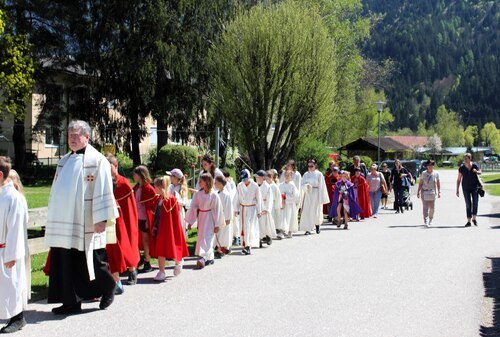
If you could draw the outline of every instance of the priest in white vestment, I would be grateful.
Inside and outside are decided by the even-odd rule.
[[[315,229],[318,235],[320,232],[320,226],[323,222],[323,204],[329,203],[329,198],[324,177],[322,173],[317,170],[317,165],[316,160],[312,159],[308,161],[308,172],[306,172],[302,178],[301,183],[302,185],[300,191],[302,195],[301,213],[300,224],[300,229],[304,231],[307,236]]]
[[[20,330],[27,324],[24,318],[24,314],[30,295],[30,259],[28,250],[27,235],[28,213],[26,201],[23,195],[17,191],[12,181],[8,178],[11,168],[10,159],[6,157],[0,156],[0,319],[9,321],[7,325],[0,329],[0,333],[12,333]]]
[[[105,309],[113,302],[116,284],[108,268],[105,248],[107,243],[116,243],[115,222],[119,215],[114,197],[110,165],[104,156],[89,144],[91,129],[85,121],[72,121],[68,128],[68,146],[72,150],[59,161],[52,187],[49,202],[45,239],[47,246],[51,247],[49,280],[48,303],[62,303],[62,306],[52,309],[54,314],[65,315],[81,312],[81,301],[101,297],[99,308]]]
[[[241,172],[240,178],[241,182],[237,185],[237,192],[234,199],[234,203],[235,215],[240,217],[241,229],[241,235],[243,248],[242,253],[250,256],[252,247],[259,247],[260,241],[259,220],[262,210],[262,200],[259,185],[250,179],[250,173],[246,168]]]

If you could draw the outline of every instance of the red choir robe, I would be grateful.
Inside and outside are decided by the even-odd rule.
[[[128,265],[125,259],[125,253],[123,248],[129,244],[129,241],[123,216],[123,213],[120,207],[118,206],[119,217],[116,220],[116,224],[115,226],[116,230],[117,242],[113,244],[106,244],[106,252],[108,260],[109,267],[110,273],[121,273],[127,270],[127,266],[135,266],[138,261],[134,264]]]
[[[116,186],[114,190],[114,195],[121,211],[125,226],[127,241],[121,244],[127,266],[136,266],[140,258],[138,248],[139,237],[137,207],[133,190],[128,180],[124,177],[120,175],[117,175],[116,180]]]
[[[106,246],[111,272],[123,272],[123,263],[127,267],[131,267],[136,266],[139,261],[139,239],[137,207],[133,189],[127,179],[121,175],[117,175],[115,181],[114,195],[117,202],[120,216],[117,220],[116,226],[117,244],[109,245]]]
[[[332,201],[335,189],[336,183],[340,178],[340,176],[338,180],[334,175],[332,171],[331,173],[328,169],[325,173],[325,182],[327,189],[329,197],[330,202],[328,204],[324,204],[323,207],[323,214],[328,215],[329,211],[328,206],[332,204]]]
[[[171,260],[180,261],[185,257],[189,256],[188,248],[186,242],[184,231],[180,215],[180,207],[175,196],[163,197],[158,198],[152,228],[152,237],[150,251],[152,257],[164,257]]]
[[[147,217],[147,225],[149,230],[149,234],[151,234],[152,227],[151,225],[153,221],[153,214],[154,214],[158,197],[154,188],[151,184],[147,183],[142,186],[141,197],[139,203],[144,204],[146,209]],[[142,240],[139,240],[139,249],[143,251],[143,245]],[[135,193],[139,187],[137,183],[133,189]]]
[[[372,211],[370,202],[369,193],[369,187],[364,177],[360,176],[359,177],[353,176],[350,181],[357,187],[357,203],[362,210],[360,214],[360,218],[368,218],[372,215]]]

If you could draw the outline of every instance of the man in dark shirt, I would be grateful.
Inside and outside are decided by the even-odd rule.
[[[353,157],[353,164],[350,165],[348,169],[351,177],[355,175],[355,170],[356,168],[360,168],[361,174],[364,177],[368,176],[367,175],[367,169],[365,164],[363,163],[361,163],[360,157],[356,155],[356,156]]]

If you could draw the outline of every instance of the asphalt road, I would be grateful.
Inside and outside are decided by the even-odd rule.
[[[421,201],[413,197],[414,210],[399,214],[382,209],[379,218],[351,224],[349,231],[326,225],[320,235],[302,236],[274,243],[271,247],[254,251],[253,256],[241,256],[238,251],[202,271],[192,270],[193,261],[188,261],[188,266],[178,278],[171,278],[161,285],[152,282],[155,272],[143,276],[138,285],[128,288],[107,311],[99,311],[97,303],[84,304],[85,314],[63,318],[54,316],[49,312],[53,306],[42,302],[31,304],[26,314],[29,325],[16,336],[237,336],[399,336],[451,336],[477,336],[484,319],[482,273],[485,267],[486,257],[500,253],[500,231],[493,227],[500,228],[500,199],[488,196],[480,201],[479,228],[465,228],[465,208],[463,200],[454,195],[455,171],[442,171],[442,198],[438,201],[434,225],[431,229],[422,229]]]

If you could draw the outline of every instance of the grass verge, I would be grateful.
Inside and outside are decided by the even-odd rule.
[[[500,196],[500,185],[485,185],[484,187],[488,193],[489,194],[493,196]]]
[[[45,265],[48,253],[43,253],[39,254],[31,255],[32,279],[32,291],[31,302],[42,300],[47,298],[48,288],[48,277],[44,274],[43,269]],[[198,229],[194,228],[188,232],[188,236],[186,240],[188,248],[190,255],[194,255],[196,245],[197,237],[197,230]],[[154,265],[158,265],[157,259],[151,259],[151,263]]]
[[[484,183],[500,183],[500,174],[485,174],[481,176],[481,180],[482,179]]]

